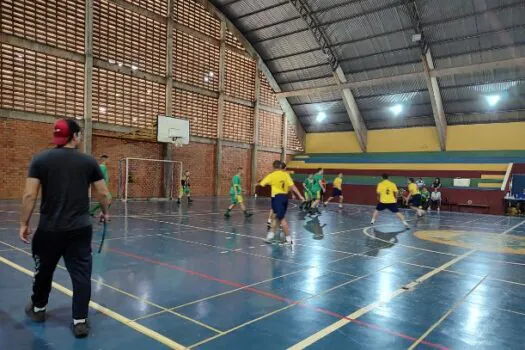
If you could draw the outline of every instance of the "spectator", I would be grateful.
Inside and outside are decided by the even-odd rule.
[[[441,202],[441,192],[439,192],[438,187],[433,187],[433,192],[431,193],[430,200],[430,204],[428,207],[428,211],[430,212],[435,205],[437,211],[440,212]]]
[[[419,190],[421,190],[425,185],[425,184],[424,180],[420,177],[419,177],[416,182],[415,182]]]
[[[433,181],[431,188],[433,193],[434,191],[434,189],[440,190],[442,185],[440,181],[440,179],[441,178],[437,177],[433,180]]]
[[[424,186],[421,191],[422,202],[422,206],[424,210],[430,207],[429,206],[430,193],[427,188],[428,187]]]

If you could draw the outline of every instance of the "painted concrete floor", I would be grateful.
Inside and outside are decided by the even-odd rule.
[[[222,215],[229,202],[226,198],[196,198],[190,206],[164,202],[141,202],[119,203],[114,206],[103,251],[97,254],[100,227],[95,223],[92,307],[90,314],[92,333],[87,339],[75,340],[69,330],[71,307],[69,275],[61,266],[56,269],[46,324],[32,324],[24,315],[23,308],[30,294],[33,265],[29,247],[18,240],[19,203],[0,201],[0,349],[162,349],[171,348],[224,349],[408,349],[522,349],[525,338],[525,221],[518,218],[444,212],[430,214],[419,220],[407,212],[412,228],[406,231],[389,212],[381,215],[374,228],[369,227],[371,207],[347,205],[342,209],[329,205],[318,218],[307,217],[294,206],[288,210],[295,243],[293,247],[263,243],[270,200],[263,198],[247,200],[247,205],[256,215],[246,220],[239,211],[227,220]]]

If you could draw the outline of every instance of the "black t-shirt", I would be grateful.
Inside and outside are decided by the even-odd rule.
[[[103,175],[95,159],[72,148],[57,148],[42,152],[34,157],[29,168],[29,177],[39,179],[42,187],[42,197],[40,213],[39,229],[47,231],[69,231],[91,226],[91,221],[89,215],[89,188],[92,183],[103,179]]]

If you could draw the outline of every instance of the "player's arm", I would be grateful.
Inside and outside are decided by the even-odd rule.
[[[26,243],[30,243],[28,238],[31,234],[29,227],[29,222],[35,207],[40,187],[40,180],[36,178],[28,177],[26,181],[22,203],[21,215],[20,226],[20,239]]]
[[[93,183],[93,188],[95,189],[96,195],[99,199],[101,206],[102,212],[106,217],[108,214],[108,210],[111,200],[111,198],[109,190],[104,179],[102,179]]]
[[[376,193],[377,201],[380,202],[381,193],[379,184],[376,188]]]

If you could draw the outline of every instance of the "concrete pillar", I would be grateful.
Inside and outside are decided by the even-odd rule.
[[[174,25],[173,14],[174,0],[168,0],[168,15],[166,19],[166,63],[166,71],[165,102],[165,112],[166,116],[173,116],[173,39],[173,35]],[[164,187],[165,197],[171,199],[176,193],[172,191],[175,187],[173,183],[173,177],[174,171],[173,166],[165,166],[164,173]],[[164,160],[173,160],[173,145],[167,142],[164,146]]]
[[[93,0],[85,0],[85,50],[84,73],[84,115],[83,144],[83,151],[87,154],[92,154],[92,130],[93,132],[92,112],[93,94],[92,87],[93,65]]]
[[[226,24],[223,20],[221,23],[220,47],[219,70],[219,87],[218,110],[217,136],[215,164],[215,194],[220,196],[221,190],[222,164],[223,129],[225,104],[225,70],[226,48],[226,39],[227,29]]]
[[[282,121],[283,131],[282,135],[281,158],[281,162],[286,162],[287,149],[288,137],[288,119],[285,114],[283,114]]]
[[[257,181],[256,175],[257,171],[257,157],[259,145],[260,114],[260,64],[258,59],[256,65],[255,90],[255,99],[254,122],[254,127],[252,152],[251,167],[251,188],[252,194],[255,194],[255,190]]]

